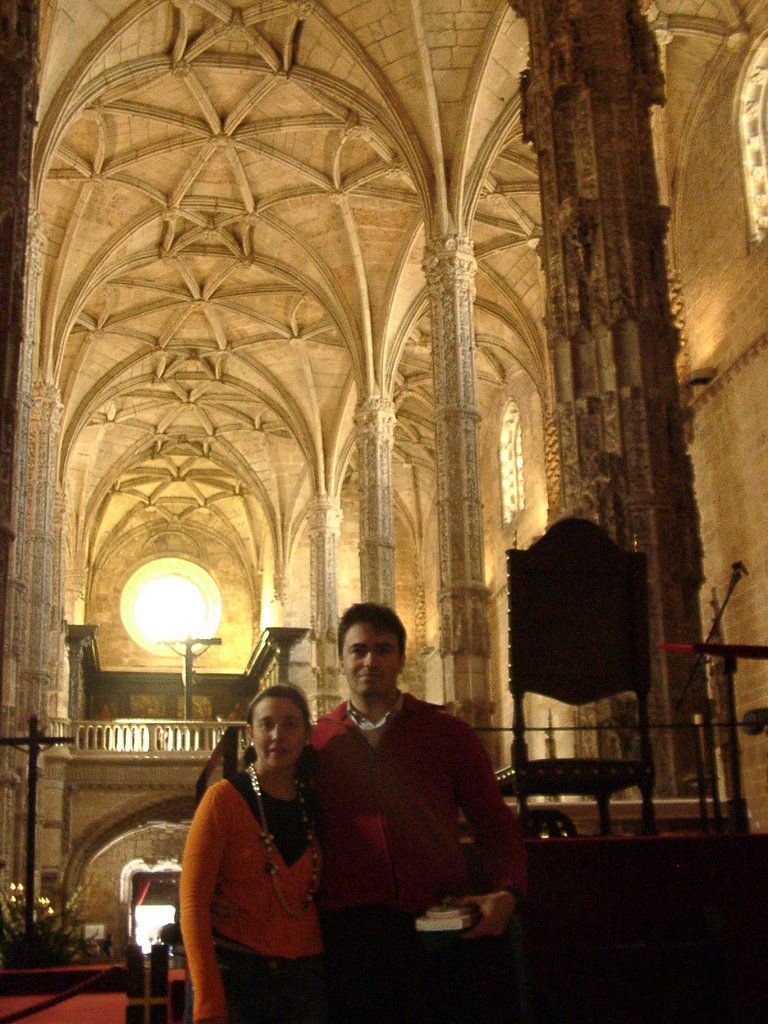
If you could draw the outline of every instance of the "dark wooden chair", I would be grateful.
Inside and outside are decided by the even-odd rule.
[[[629,787],[638,787],[642,796],[643,833],[657,833],[652,799],[654,771],[648,724],[647,701],[650,684],[650,665],[646,559],[645,554],[620,550],[603,530],[588,520],[572,518],[558,522],[529,550],[508,550],[509,634],[510,685],[514,704],[512,769],[503,788],[516,794],[525,828],[529,795],[576,795],[593,797],[598,802],[601,833],[611,834],[609,802],[612,795]],[[526,736],[525,694],[539,694],[572,705],[589,704],[621,694],[634,694],[637,719],[628,725],[622,721],[622,731],[632,738],[632,760],[561,757],[529,760]]]

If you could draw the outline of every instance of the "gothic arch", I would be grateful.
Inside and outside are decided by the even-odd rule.
[[[191,820],[195,809],[194,792],[187,795],[179,794],[149,803],[141,797],[141,804],[125,805],[112,816],[102,818],[83,841],[71,850],[63,869],[63,881],[65,892],[75,891],[80,885],[88,865],[98,854],[128,834],[146,827],[151,823],[161,821],[179,825]]]

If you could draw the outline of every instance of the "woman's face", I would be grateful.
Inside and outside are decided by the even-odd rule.
[[[253,745],[257,755],[257,769],[292,769],[309,740],[309,732],[300,709],[293,701],[285,697],[266,697],[253,708],[251,727]]]

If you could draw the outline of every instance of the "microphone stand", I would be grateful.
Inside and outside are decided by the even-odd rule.
[[[728,802],[729,806],[729,818],[733,831],[741,833],[749,833],[747,806],[742,794],[738,731],[736,715],[734,675],[737,669],[736,657],[727,654],[723,659],[723,675],[725,680],[730,754],[731,780],[731,798]],[[742,562],[735,562],[732,566],[732,571],[728,587],[722,603],[712,622],[705,643],[709,643],[718,629],[725,610],[740,579],[749,573]],[[675,706],[677,710],[685,697],[700,667],[704,655],[701,651],[697,656],[688,679]],[[715,799],[714,806],[718,806],[716,774],[712,773],[712,788]],[[710,728],[709,700],[707,703],[707,718],[706,727]]]
[[[728,708],[728,730],[730,750],[732,794],[731,798],[728,802],[730,810],[730,819],[733,830],[738,833],[749,833],[749,825],[746,801],[742,795],[741,782],[741,773],[738,732],[736,714],[734,677],[737,667],[736,658],[730,655],[723,658],[723,672],[726,684],[726,696]]]

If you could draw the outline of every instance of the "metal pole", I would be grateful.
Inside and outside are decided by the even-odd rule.
[[[712,701],[708,699],[705,706],[704,733],[708,770],[711,786],[714,826],[717,833],[723,833],[723,816],[720,802],[718,772],[715,741],[712,717]]]
[[[696,767],[698,799],[702,832],[706,835],[709,831],[709,825],[706,796],[706,783],[704,763],[702,736],[703,714],[696,713],[693,717],[694,744]]]
[[[728,710],[728,729],[730,750],[731,772],[731,798],[728,802],[730,806],[730,815],[732,830],[738,833],[749,833],[749,825],[746,801],[742,796],[738,728],[736,715],[735,694],[733,677],[736,670],[736,659],[730,656],[723,658]]]

